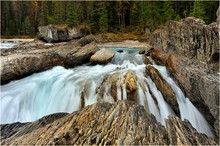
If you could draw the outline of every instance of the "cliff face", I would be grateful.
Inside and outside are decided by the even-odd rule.
[[[60,144],[64,145],[68,144],[85,145],[91,145],[95,144],[99,145],[123,145],[166,144],[177,145],[216,144],[216,143],[212,138],[208,138],[206,135],[197,133],[195,129],[186,121],[182,121],[177,117],[169,117],[166,121],[166,127],[163,126],[156,121],[155,117],[147,113],[143,107],[131,101],[123,100],[113,104],[103,102],[88,106],[81,111],[66,115],[62,113],[60,114],[50,115],[42,118],[32,123],[28,123],[16,131],[16,124],[10,126],[6,125],[1,125],[1,132],[5,138],[2,139],[1,145],[10,144],[14,145],[17,144],[21,145],[26,144]],[[14,127],[15,134],[13,134],[7,139],[8,135],[4,135],[5,131],[13,129]]]
[[[201,20],[196,18],[190,17],[188,17],[178,22],[176,21],[170,21],[166,23],[166,25],[158,29],[153,33],[149,39],[149,43],[153,46],[154,46],[163,50],[166,52],[171,51],[175,51],[182,55],[186,56],[187,58],[194,59],[207,63],[209,63],[211,68],[218,70],[218,66],[219,58],[219,42],[218,23],[213,23],[209,25],[207,25]]]
[[[176,21],[170,21],[164,26],[158,29],[153,33],[149,39],[149,42],[153,47],[158,48],[151,52],[151,57],[159,64],[166,65],[172,75],[184,90],[187,96],[206,117],[212,126],[215,127],[216,134],[218,135],[219,131],[219,88],[220,84],[219,75],[219,36],[218,23],[214,23],[207,25],[201,20],[193,17],[189,17],[178,22]]]

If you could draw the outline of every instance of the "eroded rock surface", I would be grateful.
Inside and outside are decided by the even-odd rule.
[[[179,115],[180,114],[179,111],[177,100],[176,96],[174,92],[170,86],[163,78],[159,72],[160,71],[158,71],[152,66],[147,66],[146,69],[149,75],[156,85],[158,89],[162,93],[163,97],[170,106],[174,109],[175,113]]]
[[[151,56],[157,64],[164,65],[166,66],[170,73],[183,90],[185,94],[199,110],[200,111],[205,115],[205,118],[209,121],[210,125],[215,128],[216,134],[219,135],[219,99],[219,87],[220,85],[219,74],[209,68],[208,64],[207,64],[197,60],[193,59],[189,59],[185,57],[172,52],[166,53],[161,50],[155,49],[150,53]]]
[[[80,38],[89,34],[89,30],[85,27],[79,28],[80,27],[76,27],[69,25],[64,25],[66,24],[60,25],[55,25],[51,24],[46,26],[41,26],[38,28],[39,32],[39,33],[38,37],[48,42],[52,42],[67,41],[78,38]]]
[[[33,73],[43,71],[51,68],[55,66],[59,65],[67,67],[73,67],[84,63],[89,62],[90,57],[97,51],[99,50],[94,42],[93,42],[82,47],[78,43],[73,41],[73,42],[64,43],[53,45],[55,46],[46,47],[42,45],[38,45],[33,47],[23,46],[6,50],[2,50],[1,55],[1,81],[4,82],[8,81],[14,78],[22,77]]]
[[[111,50],[107,49],[102,49],[98,51],[93,55],[91,56],[90,60],[91,62],[97,64],[95,63],[102,64],[106,64],[111,61],[115,54],[115,52]]]
[[[13,145],[17,144],[21,145],[28,144],[44,144],[42,145],[51,144],[68,145],[72,144],[81,145],[91,145],[95,144],[100,145],[149,145],[159,145],[163,144],[172,145],[198,145],[211,144],[209,145],[218,144],[213,139],[206,136],[206,135],[197,133],[195,129],[186,121],[182,121],[177,117],[169,117],[166,121],[166,128],[157,122],[154,116],[148,114],[143,107],[131,101],[123,100],[114,104],[106,103],[107,102],[98,103],[85,107],[83,110],[72,113],[57,119],[51,120],[43,125],[39,126],[39,121],[42,121],[43,118],[24,127],[18,133],[14,134],[7,138],[2,140],[0,144],[5,145],[9,144]]]
[[[206,25],[203,20],[191,17],[188,17],[178,22],[176,21],[171,21],[167,22],[165,26],[162,27],[157,30],[150,36],[149,41],[150,44],[155,47],[164,50],[165,52],[174,51],[175,51],[191,59],[196,59],[206,63],[210,63],[210,68],[214,68],[215,70],[219,70],[218,65],[219,67],[219,42],[218,23],[214,23],[209,25]]]

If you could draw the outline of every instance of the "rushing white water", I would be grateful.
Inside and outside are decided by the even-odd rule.
[[[18,43],[14,42],[1,42],[0,45],[0,49],[8,49],[20,44],[21,43],[16,42]]]
[[[110,75],[117,74],[118,80],[116,84],[117,92],[116,98],[118,100],[129,99],[126,89],[126,82],[121,83],[121,80],[128,71],[134,73],[137,77],[138,82],[136,82],[137,90],[137,102],[145,107],[146,110],[155,115],[156,119],[164,125],[165,125],[165,119],[170,115],[175,115],[174,111],[164,99],[161,93],[157,88],[155,84],[150,77],[145,75],[145,69],[146,65],[144,64],[141,56],[133,49],[129,49],[119,54],[118,51],[112,61],[106,65],[98,65],[92,66],[88,64],[72,69],[66,69],[59,66],[47,71],[35,74],[20,80],[11,82],[8,84],[1,86],[1,99],[0,97],[1,107],[0,113],[1,119],[0,123],[10,123],[19,121],[22,122],[28,122],[33,121],[51,113],[64,112],[70,113],[80,109],[82,105],[82,99],[84,99],[84,105],[86,106],[97,102],[98,97],[108,102],[112,103],[116,102],[111,94],[111,82],[104,84],[102,84],[104,76],[108,74]],[[181,119],[186,119],[200,132],[205,133],[209,136],[213,136],[208,124],[202,115],[184,95],[180,88],[174,82],[167,72],[165,67],[155,65],[151,65],[154,67],[160,72],[165,80],[169,83],[176,95],[181,115]],[[99,91],[102,89],[97,90],[101,85],[105,86],[102,91],[104,96],[100,97]],[[117,50],[116,48],[112,48],[113,50]]]

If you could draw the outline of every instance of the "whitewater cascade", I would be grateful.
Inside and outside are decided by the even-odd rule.
[[[151,78],[145,74],[147,64],[144,64],[142,56],[138,54],[138,50],[125,48],[121,54],[117,52],[111,62],[106,65],[95,65],[87,64],[71,69],[65,69],[64,67],[58,66],[43,72],[34,74],[21,80],[13,81],[5,85],[1,86],[1,94],[0,101],[1,105],[0,116],[0,120],[1,124],[17,122],[30,122],[38,119],[46,115],[59,112],[66,112],[70,113],[82,108],[82,97],[83,99],[84,106],[90,105],[97,102],[100,98],[105,101],[112,103],[115,101],[110,92],[111,84],[102,84],[105,76],[117,74],[118,78],[117,87],[117,100],[127,99],[128,94],[126,90],[126,82],[121,83],[120,80],[127,72],[131,72],[136,75],[138,82],[136,82],[138,103],[144,106],[146,110],[153,114],[159,122],[165,125],[165,119],[170,115],[175,115],[175,113],[169,104],[164,100],[163,96]],[[197,131],[213,137],[213,134],[207,122],[203,116],[194,106],[189,99],[185,97],[182,91],[169,75],[169,74],[164,66],[158,66],[149,58],[152,62],[154,68],[158,70],[164,79],[170,86],[176,95],[180,113],[181,120],[187,119]],[[103,96],[101,98],[100,96],[101,85],[105,86],[104,91],[101,91]],[[123,49],[121,48],[109,48],[115,50]]]

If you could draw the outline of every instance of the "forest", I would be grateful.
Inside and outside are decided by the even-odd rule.
[[[37,0],[33,1],[1,1],[1,36],[20,36],[24,35],[29,36],[36,36],[38,26],[50,24],[72,24],[76,26],[83,25],[88,26],[92,34],[93,33],[102,33],[111,32],[115,33],[132,32],[140,34],[143,32],[143,28],[148,28],[153,31],[158,26],[163,24],[169,20],[179,20],[186,17],[191,16],[203,19],[207,24],[216,21],[216,11],[219,6],[219,1],[42,1]]]

